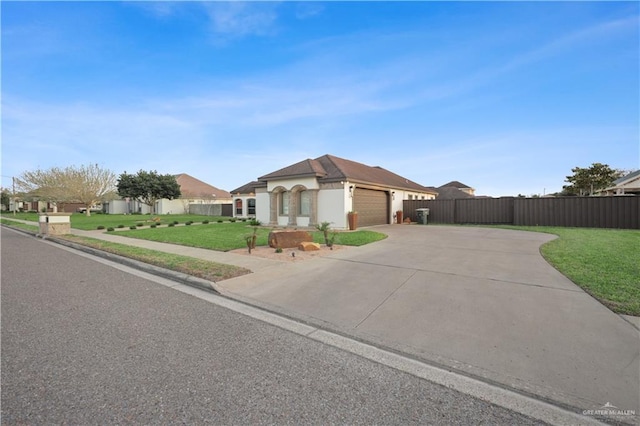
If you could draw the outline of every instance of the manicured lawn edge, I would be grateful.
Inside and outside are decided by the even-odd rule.
[[[22,230],[27,231],[34,234],[34,235],[39,232],[39,227],[34,225],[25,224],[20,222],[13,221],[9,219],[2,218],[1,220],[0,218],[0,223],[4,225]]]
[[[194,277],[209,281],[216,282],[251,273],[248,269],[236,266],[230,265],[152,250],[139,248],[130,246],[91,238],[72,235],[55,236],[55,240],[93,249],[97,252],[104,252],[158,267],[164,269],[186,274],[182,281],[192,281],[188,277]],[[171,274],[168,278],[175,279],[176,275]]]
[[[541,254],[547,262],[586,292],[616,313],[635,316],[640,316],[640,249],[640,230],[626,230],[595,228],[527,227],[523,226],[509,226],[495,225],[494,228],[546,233],[557,235],[558,238],[543,244],[540,249]]]

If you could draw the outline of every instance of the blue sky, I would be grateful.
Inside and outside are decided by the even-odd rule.
[[[233,2],[1,2],[2,25],[2,186],[11,186],[11,177],[38,168],[96,163],[117,173],[156,170],[161,173],[186,173],[229,191],[258,177],[307,158],[329,154],[385,168],[427,186],[438,186],[455,179],[475,188],[477,194],[497,196],[559,192],[572,168],[598,162],[629,171],[640,167],[640,64],[639,7],[637,2],[493,2]]]

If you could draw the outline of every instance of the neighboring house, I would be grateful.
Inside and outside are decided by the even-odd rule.
[[[64,212],[73,213],[78,211],[81,207],[85,207],[84,204],[78,203],[56,203],[44,201],[30,201],[10,200],[9,211],[13,211],[15,202],[15,209],[18,211],[33,212],[37,212],[39,213],[44,211],[49,212]]]
[[[186,212],[194,214],[225,216],[231,216],[231,209],[232,197],[230,193],[208,184],[184,173],[175,176],[181,190],[181,197],[176,200],[162,200],[166,204],[161,207],[167,211],[179,209],[181,204]]]
[[[611,187],[607,188],[601,192],[601,195],[640,195],[640,169],[616,180]]]
[[[396,211],[403,209],[403,200],[412,199],[435,199],[437,192],[380,167],[374,167],[330,155],[325,155],[314,159],[307,159],[258,178],[258,180],[232,191],[235,203],[241,201],[243,206],[242,215],[249,216],[249,201],[255,197],[255,217],[263,223],[275,226],[288,226],[311,227],[323,222],[329,222],[334,229],[344,229],[348,227],[347,216],[350,211],[358,212],[358,226],[367,226],[392,223]],[[234,215],[241,210],[234,208]]]
[[[232,198],[230,193],[215,187],[184,173],[175,175],[181,191],[181,197],[173,200],[165,199],[157,200],[155,208],[156,214],[183,214],[190,213],[216,215],[223,215],[226,206],[230,206]],[[105,203],[105,212],[113,214],[140,213],[148,215],[151,211],[151,207],[137,200],[121,199],[117,199]]]
[[[458,181],[452,181],[437,188],[438,195],[437,199],[456,199],[471,198],[475,198],[475,189],[468,186]]]

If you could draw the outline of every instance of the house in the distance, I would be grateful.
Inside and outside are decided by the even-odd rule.
[[[436,189],[438,193],[437,199],[443,199],[447,200],[454,199],[475,198],[475,189],[468,186],[458,181],[452,181],[437,188]]]
[[[164,199],[156,201],[155,214],[200,214],[214,216],[231,216],[231,194],[195,178],[185,173],[175,175],[181,191],[181,197],[175,200]],[[116,214],[136,213],[149,214],[151,210],[150,207],[136,200],[122,199],[117,199],[105,203],[104,208],[107,213]]]
[[[403,209],[403,200],[414,199],[434,199],[437,194],[435,190],[423,186],[397,174],[378,166],[371,166],[330,155],[325,155],[314,159],[307,159],[262,176],[255,181],[232,191],[234,202],[234,215],[249,216],[253,212],[250,202],[255,203],[255,216],[260,222],[274,226],[285,226],[312,227],[323,222],[329,222],[334,229],[346,229],[348,225],[348,212],[358,212],[358,226],[368,226],[392,223],[396,211]]]
[[[614,181],[612,186],[602,191],[600,195],[640,195],[640,170],[633,172],[628,174]]]

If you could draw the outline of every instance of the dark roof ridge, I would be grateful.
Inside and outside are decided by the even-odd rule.
[[[286,178],[294,176],[304,176],[313,175],[320,178],[327,175],[327,171],[323,168],[322,164],[312,159],[308,158],[306,159],[285,167],[265,175],[258,178],[259,181],[263,181],[271,179]]]
[[[619,184],[627,180],[632,179],[638,176],[640,176],[640,169],[633,172],[631,172],[624,176],[622,176],[617,179],[612,183],[616,184]]]
[[[438,188],[453,187],[460,189],[460,188],[471,189],[469,186],[459,181],[456,181],[454,180],[438,187]]]

